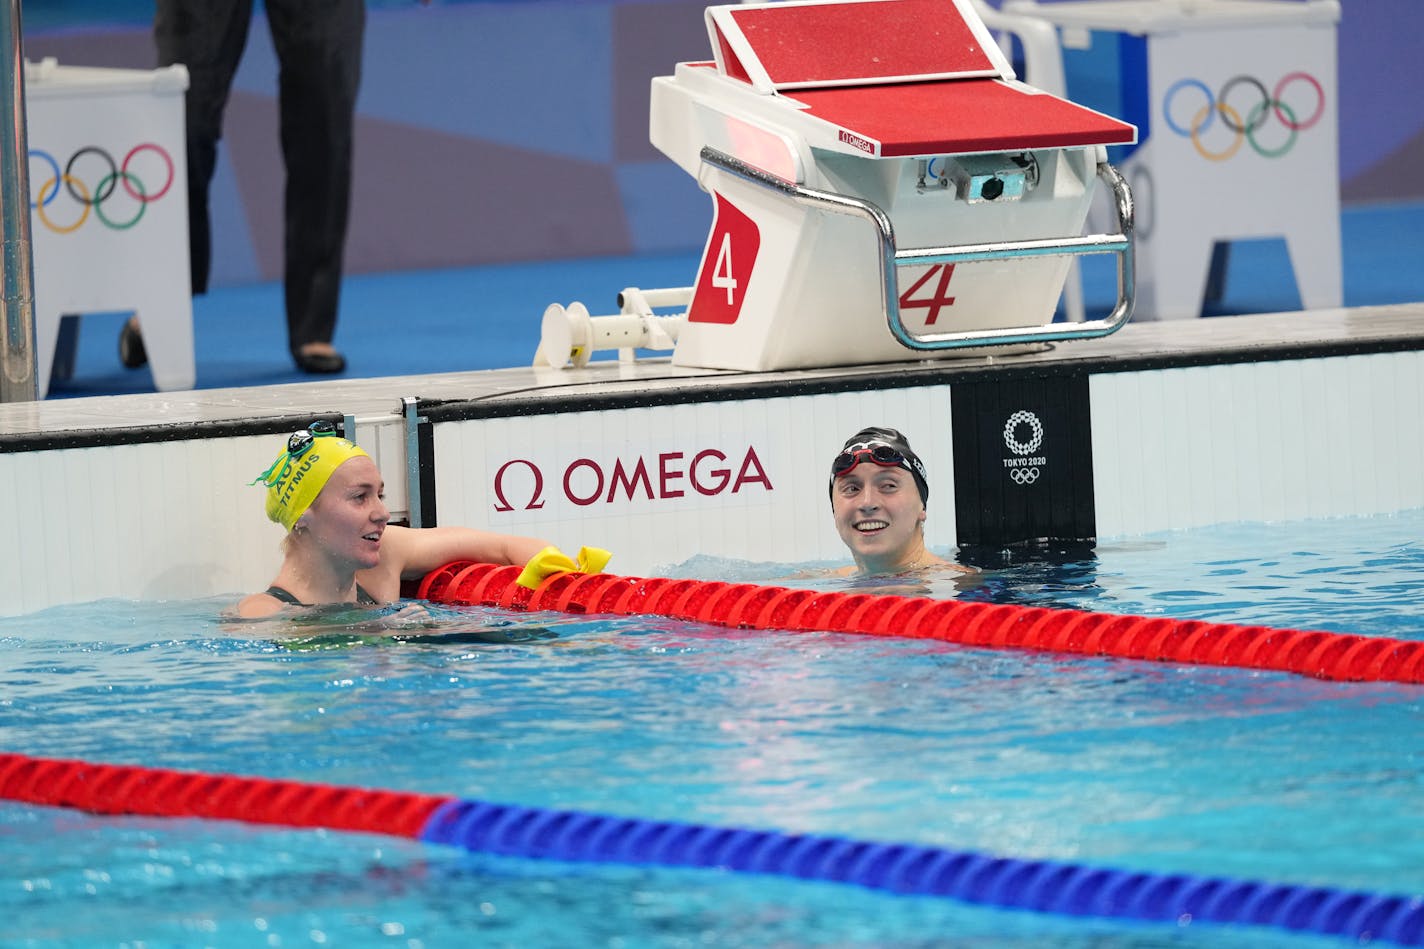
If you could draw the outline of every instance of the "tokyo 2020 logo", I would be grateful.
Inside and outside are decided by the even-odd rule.
[[[1004,445],[1015,457],[1004,459],[1004,465],[1013,481],[1020,485],[1032,484],[1037,481],[1047,458],[1035,454],[1043,444],[1044,426],[1036,414],[1027,410],[1020,410],[1013,413],[1007,418],[1002,431]],[[1027,440],[1020,439],[1018,435],[1021,428],[1027,428]]]

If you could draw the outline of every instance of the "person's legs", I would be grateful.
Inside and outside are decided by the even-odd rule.
[[[188,205],[190,224],[190,262],[193,294],[206,293],[211,265],[211,239],[208,194],[216,163],[218,142],[221,137],[223,113],[248,34],[253,0],[157,0],[154,27],[159,67],[182,63],[188,70],[189,84],[185,97]]]
[[[287,175],[285,194],[285,294],[290,348],[300,367],[309,371],[334,372],[344,369],[344,361],[330,346],[336,323],[350,200],[356,98],[360,80],[365,14],[364,0],[265,0],[280,71],[281,142]]]
[[[208,193],[215,167],[223,113],[234,75],[246,43],[253,0],[157,0],[153,30],[159,68],[181,63],[188,69],[189,85],[185,95],[185,116],[191,293],[206,293],[211,264],[211,234]],[[125,324],[120,332],[119,353],[123,366],[141,368],[148,360],[140,332],[138,317],[134,315]]]

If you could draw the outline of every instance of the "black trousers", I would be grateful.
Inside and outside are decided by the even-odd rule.
[[[350,203],[355,106],[360,78],[365,20],[365,0],[264,0],[279,67],[280,142],[286,174],[284,201],[284,289],[290,348],[294,352],[305,343],[330,341],[335,330]],[[222,119],[234,76],[246,44],[255,0],[157,0],[154,29],[160,67],[182,62],[188,69],[190,84],[185,97],[192,287],[195,294],[207,291],[212,249],[208,196],[222,130]]]

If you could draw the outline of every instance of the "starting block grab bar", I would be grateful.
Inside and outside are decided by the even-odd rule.
[[[872,202],[853,196],[809,188],[773,176],[709,146],[700,150],[701,161],[748,182],[780,193],[792,200],[826,210],[865,218],[873,224],[879,236],[884,316],[894,338],[909,349],[924,351],[981,345],[1041,342],[1105,336],[1117,330],[1131,317],[1135,295],[1135,274],[1133,246],[1134,210],[1130,189],[1122,175],[1107,162],[1098,162],[1097,174],[1112,190],[1119,233],[934,247],[897,249],[893,224],[887,214]],[[905,325],[900,314],[898,268],[902,267],[1050,256],[1079,256],[1112,252],[1117,256],[1117,297],[1114,307],[1104,319],[1074,323],[1049,323],[1039,326],[955,331],[917,334]]]

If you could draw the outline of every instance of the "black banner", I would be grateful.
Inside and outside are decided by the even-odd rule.
[[[1088,376],[1079,375],[956,384],[952,385],[952,412],[957,541],[961,549],[980,547],[1000,548],[1021,545],[1092,545],[1096,535]]]

